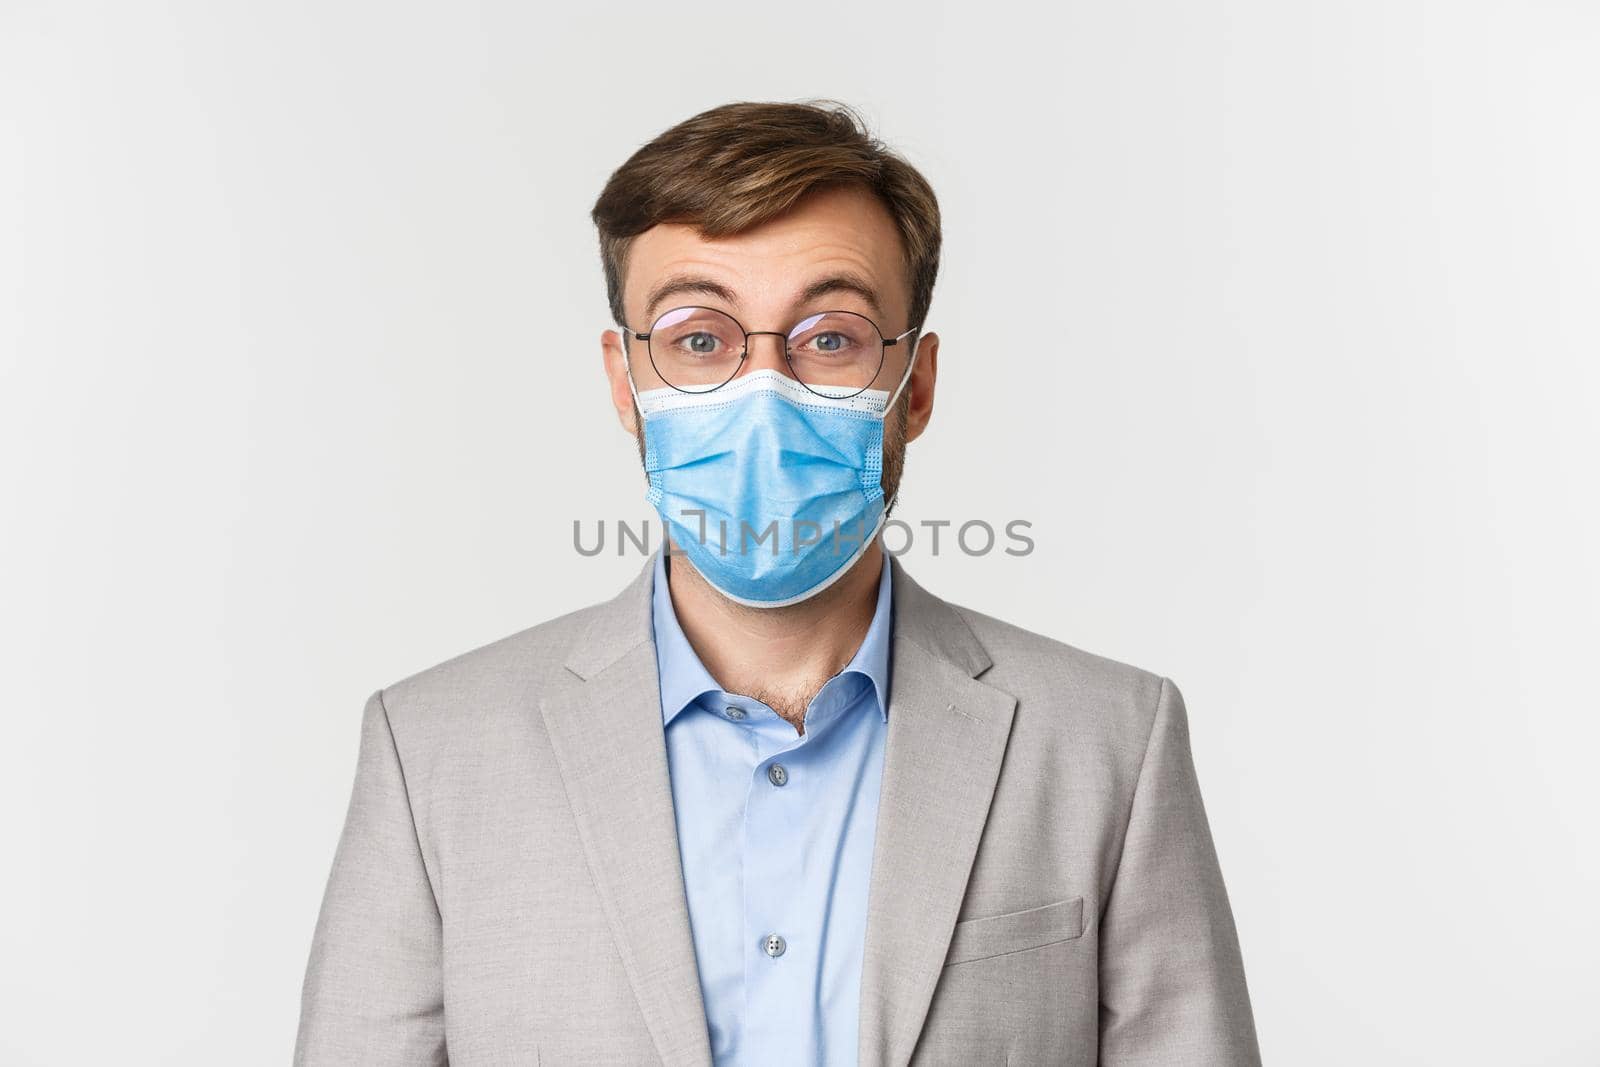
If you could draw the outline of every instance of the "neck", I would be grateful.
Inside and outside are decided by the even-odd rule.
[[[727,692],[756,697],[801,729],[806,706],[825,682],[846,666],[861,646],[875,612],[882,566],[887,565],[879,540],[874,540],[844,575],[813,597],[784,607],[755,608],[732,601],[712,587],[683,556],[668,556],[668,580],[674,611],[687,640],[713,678]]]

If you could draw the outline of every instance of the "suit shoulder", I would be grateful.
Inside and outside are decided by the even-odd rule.
[[[952,605],[987,651],[994,663],[981,679],[1016,696],[1026,705],[1047,707],[1071,719],[1080,728],[1107,733],[1142,750],[1164,686],[1173,684],[1160,673],[1080,648],[964,606]]]
[[[513,703],[538,692],[544,679],[561,669],[567,653],[600,605],[586,606],[467,650],[383,686],[380,692],[392,724],[414,727],[422,724],[421,720],[456,719],[474,709],[490,709]]]
[[[1159,673],[1096,653],[961,605],[952,605],[991,655],[997,669],[1009,674],[1018,670],[1042,674],[1054,683],[1112,691],[1124,691],[1154,699],[1164,679]]]

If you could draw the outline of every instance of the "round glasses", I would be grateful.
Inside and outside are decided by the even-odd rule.
[[[766,333],[783,338],[785,357],[794,378],[811,392],[836,399],[854,396],[871,386],[883,366],[886,350],[917,331],[915,327],[893,338],[884,338],[875,323],[861,314],[845,311],[820,312],[804,318],[785,334],[774,331],[748,331],[728,313],[712,308],[693,306],[670,309],[660,315],[646,333],[637,333],[624,326],[621,332],[646,342],[649,359],[657,375],[667,385],[682,392],[703,393],[722,387],[737,374],[747,355],[749,337]]]

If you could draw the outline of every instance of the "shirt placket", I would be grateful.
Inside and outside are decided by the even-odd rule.
[[[793,725],[762,704],[749,701],[742,721],[754,736],[756,760],[751,772],[745,808],[742,886],[745,978],[742,1050],[751,1061],[772,1064],[816,1064],[819,1056],[816,986],[821,960],[821,912],[826,873],[818,865],[824,858],[808,854],[806,816],[814,800],[815,779],[807,770],[807,748],[817,735],[808,720],[806,735],[796,735]],[[817,715],[826,700],[820,693],[810,714]]]

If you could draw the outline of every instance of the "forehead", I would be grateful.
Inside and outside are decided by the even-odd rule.
[[[742,233],[716,238],[703,237],[692,225],[661,223],[635,237],[630,249],[624,285],[624,304],[630,316],[644,317],[648,295],[662,279],[703,274],[723,284],[738,297],[739,310],[763,311],[783,308],[817,278],[835,274],[858,274],[879,293],[884,316],[904,318],[908,302],[904,254],[899,233],[887,208],[879,198],[861,185],[851,185],[814,190],[784,213]],[[673,306],[670,297],[662,307]]]

